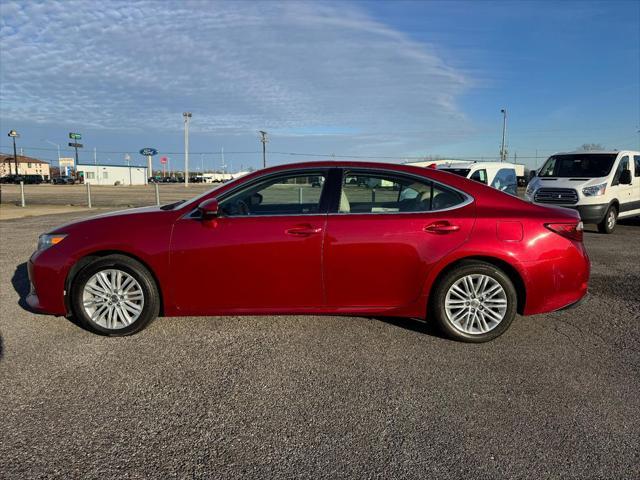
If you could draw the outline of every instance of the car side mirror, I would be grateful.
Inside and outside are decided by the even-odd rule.
[[[532,178],[536,177],[537,175],[537,174],[536,170],[531,170],[530,173],[529,177]]]
[[[632,184],[631,171],[628,169],[622,171],[619,179],[619,183],[627,185]]]
[[[201,213],[204,220],[208,220],[218,217],[219,205],[218,199],[215,198],[206,200],[199,204],[198,208]]]

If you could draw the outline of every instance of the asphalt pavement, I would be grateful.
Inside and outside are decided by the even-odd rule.
[[[140,334],[125,338],[104,338],[86,332],[67,319],[29,313],[23,306],[28,287],[25,263],[35,246],[38,233],[87,213],[74,213],[0,221],[0,335],[0,479],[50,478],[385,478],[577,478],[638,478],[640,460],[640,220],[628,222],[608,237],[589,230],[585,240],[592,262],[591,295],[576,310],[516,319],[506,334],[491,343],[479,345],[457,343],[440,337],[428,322],[374,318],[322,316],[159,318]]]

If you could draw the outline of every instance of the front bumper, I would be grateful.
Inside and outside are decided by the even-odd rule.
[[[594,204],[592,205],[580,205],[573,207],[569,207],[578,211],[580,215],[581,220],[585,223],[591,223],[596,224],[601,222],[604,218],[608,209],[609,205],[607,204]]]
[[[31,287],[26,299],[27,304],[33,311],[61,316],[67,315],[67,311],[65,303],[65,285],[66,271],[60,271],[59,266],[48,262],[41,256],[33,256],[27,263],[28,275]]]
[[[608,203],[600,204],[572,205],[549,203],[538,203],[534,201],[533,196],[525,195],[525,200],[540,206],[554,206],[568,208],[578,211],[578,212],[583,223],[596,224],[601,222],[604,218],[608,209],[609,205]]]

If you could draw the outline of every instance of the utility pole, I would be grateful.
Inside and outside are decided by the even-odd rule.
[[[131,159],[130,155],[127,153],[126,153],[124,158],[127,163],[129,171],[130,183],[130,187],[132,184],[132,177],[130,161]]]
[[[507,152],[505,146],[506,132],[506,128],[507,114],[506,109],[502,108],[501,112],[503,115],[502,141],[501,143],[500,156],[501,162],[502,162],[506,161],[507,157]]]
[[[260,140],[262,144],[263,162],[263,168],[266,168],[266,143],[268,142],[267,133],[266,131],[258,131],[261,135],[261,139]]]
[[[14,164],[15,166],[15,174],[18,175],[18,164],[17,157],[16,142],[16,138],[18,138],[21,136],[15,130],[11,130],[7,135],[13,139]]]
[[[185,175],[184,179],[185,183],[185,187],[188,187],[189,181],[189,121],[192,116],[192,112],[183,112],[184,122],[184,146],[185,154],[184,152],[185,158],[184,157],[185,165]]]
[[[96,180],[96,184],[99,184],[99,170],[97,164],[97,149],[98,148],[94,147],[94,161]]]

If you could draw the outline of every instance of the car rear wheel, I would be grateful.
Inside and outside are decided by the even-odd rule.
[[[88,329],[99,334],[111,336],[124,336],[133,334],[141,330],[158,316],[160,303],[159,294],[154,280],[149,271],[137,261],[122,255],[110,255],[98,259],[81,270],[74,279],[71,289],[71,307],[73,315]]]
[[[444,334],[459,341],[478,343],[489,341],[504,333],[514,319],[517,309],[517,294],[514,286],[510,279],[502,270],[488,263],[476,261],[466,261],[444,275],[435,288],[432,305],[434,317]]]
[[[613,233],[617,223],[617,215],[618,213],[616,207],[612,204],[608,209],[603,220],[598,224],[598,228],[599,232],[608,234]]]

